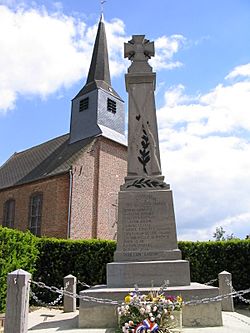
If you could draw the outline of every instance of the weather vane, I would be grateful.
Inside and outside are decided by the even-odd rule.
[[[104,3],[108,2],[105,0],[100,0],[100,4],[101,14],[102,17],[104,10]]]

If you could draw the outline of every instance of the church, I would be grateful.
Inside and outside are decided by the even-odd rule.
[[[70,128],[70,132],[66,134],[12,155],[0,168],[0,220],[2,226],[18,229],[22,231],[29,230],[37,236],[42,236],[73,239],[116,239],[117,205],[117,194],[126,174],[127,166],[127,147],[125,135],[125,116],[124,103],[120,96],[112,87],[111,83],[105,25],[101,16],[99,23],[89,70],[86,83],[72,100]]]

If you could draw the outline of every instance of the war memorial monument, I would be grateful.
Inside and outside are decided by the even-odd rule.
[[[154,43],[146,39],[144,35],[134,35],[129,42],[125,43],[124,56],[132,61],[125,78],[129,100],[128,143],[128,160],[127,175],[118,195],[117,249],[114,255],[114,262],[107,264],[107,285],[97,287],[81,292],[81,294],[98,298],[117,300],[122,301],[125,295],[137,285],[143,291],[150,290],[151,286],[158,288],[167,280],[169,281],[168,293],[172,295],[181,295],[185,301],[217,296],[219,292],[218,288],[190,282],[190,273],[189,262],[182,259],[181,252],[178,248],[175,218],[172,195],[170,185],[165,182],[161,170],[161,166],[154,94],[156,79],[156,75],[147,61],[154,55]],[[81,300],[79,314],[79,327],[86,328],[108,328],[115,327],[117,322],[116,306],[111,304],[105,304]],[[183,307],[183,323],[185,327],[200,326],[217,326],[222,325],[221,307],[220,302],[196,304]]]

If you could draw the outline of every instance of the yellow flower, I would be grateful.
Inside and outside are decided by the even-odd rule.
[[[131,300],[131,296],[129,295],[128,294],[125,298],[125,303],[130,303]]]
[[[146,301],[153,301],[153,297],[151,293],[147,295],[146,296]]]
[[[182,303],[182,297],[181,296],[177,296],[177,302]]]

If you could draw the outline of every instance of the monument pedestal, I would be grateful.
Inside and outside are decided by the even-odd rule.
[[[181,251],[178,249],[177,240],[175,218],[172,195],[171,189],[159,189],[153,186],[141,189],[135,186],[140,186],[143,184],[141,181],[140,185],[134,185],[129,184],[127,189],[121,190],[118,194],[118,219],[119,223],[117,233],[117,248],[114,255],[114,262],[122,262],[176,260],[181,260]],[[154,178],[151,178],[151,183],[154,183]]]
[[[119,192],[118,201],[118,218],[119,222],[117,248],[114,257],[114,262],[107,264],[107,286],[102,286],[81,292],[81,296],[89,296],[101,299],[108,299],[124,303],[124,297],[138,285],[140,292],[147,293],[152,290],[156,290],[167,280],[169,284],[166,294],[175,296],[180,295],[185,301],[216,297],[220,293],[218,288],[190,282],[189,262],[181,259],[181,252],[177,246],[176,228],[172,196],[172,192],[169,188],[165,189],[156,189],[152,188],[141,191],[140,188],[130,187]],[[79,328],[114,328],[118,326],[117,309],[118,305],[80,300],[79,313]],[[222,326],[221,301],[194,305],[183,305],[183,326],[190,327]],[[156,288],[150,288],[151,282]]]
[[[186,286],[190,285],[190,281],[189,262],[185,260],[172,260],[168,261],[158,261],[136,262],[115,262],[107,264],[107,287],[119,287],[132,287],[137,284],[140,287],[148,287],[152,281],[153,285],[159,287],[164,284],[164,281],[168,281],[168,286]]]
[[[88,302],[81,300],[80,302],[79,315],[79,328],[116,328],[118,324],[117,309],[117,305],[92,302]],[[195,305],[184,305],[182,310],[183,316],[183,326],[188,327],[205,327],[222,326],[221,306],[221,302],[214,302],[210,303]],[[218,295],[218,288],[204,285],[197,283],[192,283],[188,286],[181,286],[169,287],[166,294],[176,296],[181,295],[184,301],[197,300],[209,297],[214,297]],[[105,286],[97,286],[97,287],[81,292],[81,296],[89,296],[104,299],[109,299],[121,302],[123,302],[125,296],[134,288],[109,288]],[[156,290],[159,288],[140,288],[141,293],[147,293],[152,290]]]
[[[167,279],[170,286],[186,286],[190,285],[190,274],[188,261],[181,260],[181,252],[177,246],[177,241],[174,210],[173,206],[172,193],[171,189],[155,189],[153,185],[148,189],[142,190],[129,184],[129,187],[119,192],[118,197],[118,217],[119,225],[117,238],[117,248],[114,255],[114,262],[107,265],[107,287],[132,287],[136,284],[140,287],[149,287],[152,282],[155,287],[160,287]]]

